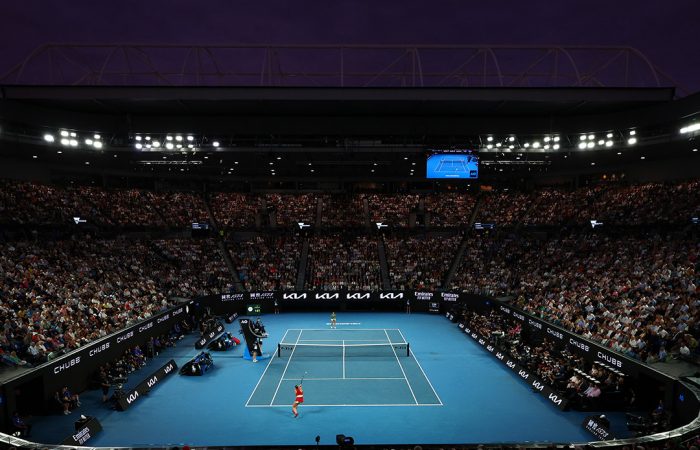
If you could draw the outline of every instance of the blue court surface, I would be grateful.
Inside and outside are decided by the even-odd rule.
[[[322,445],[334,445],[337,433],[352,436],[357,444],[432,444],[542,442],[583,442],[593,439],[580,426],[587,412],[561,412],[529,389],[526,384],[441,315],[343,312],[338,314],[338,329],[330,329],[326,313],[287,313],[261,316],[269,334],[262,349],[272,357],[256,363],[243,359],[241,346],[227,352],[212,352],[214,368],[201,377],[171,376],[126,412],[113,411],[100,402],[99,390],[81,393],[82,407],[68,416],[61,415],[33,418],[33,441],[55,445],[71,433],[73,423],[79,414],[95,415],[105,428],[86,444],[106,447],[135,446],[315,445],[314,437],[320,435]],[[154,369],[173,357],[180,367],[199,352],[193,346],[195,335],[190,335],[150,362],[148,367],[130,375],[129,385],[136,385]],[[300,418],[294,419],[291,410],[295,385],[303,378],[305,402],[299,409]],[[623,413],[608,414],[617,437],[626,437]],[[238,323],[227,325],[228,330],[238,335]]]

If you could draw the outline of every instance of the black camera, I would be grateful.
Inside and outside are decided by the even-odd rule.
[[[339,434],[337,435],[336,436],[336,443],[342,448],[350,448],[355,445],[354,444],[354,439],[351,437],[340,434]]]

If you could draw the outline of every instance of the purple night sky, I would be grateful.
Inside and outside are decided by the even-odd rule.
[[[0,18],[0,75],[19,62],[42,43],[79,43],[278,44],[547,44],[631,46],[637,48],[688,92],[700,92],[700,27],[697,20],[700,15],[700,2],[696,0],[649,1],[629,0],[544,1],[500,0],[487,1],[447,0],[405,1],[347,0],[244,1],[218,0],[197,1],[169,0],[124,0],[108,2],[89,0],[28,0],[5,3]]]

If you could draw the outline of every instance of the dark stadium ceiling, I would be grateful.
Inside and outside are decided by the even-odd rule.
[[[482,178],[589,170],[617,170],[632,162],[696,155],[693,132],[681,134],[679,129],[692,124],[700,106],[700,94],[673,101],[672,89],[342,89],[231,88],[121,88],[21,87],[13,86],[0,89],[0,156],[7,160],[26,161],[58,167],[143,174],[181,174],[232,179],[419,179],[424,177],[426,151],[433,149],[467,149],[480,152]]]

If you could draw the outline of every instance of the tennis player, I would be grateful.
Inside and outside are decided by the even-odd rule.
[[[331,315],[330,320],[331,318],[331,328],[336,328],[336,325],[337,321],[335,312],[332,312]]]
[[[295,418],[297,418],[299,414],[298,415],[297,406],[304,402],[303,391],[302,386],[300,383],[299,385],[295,385],[295,394],[296,396],[292,406],[292,410]]]

